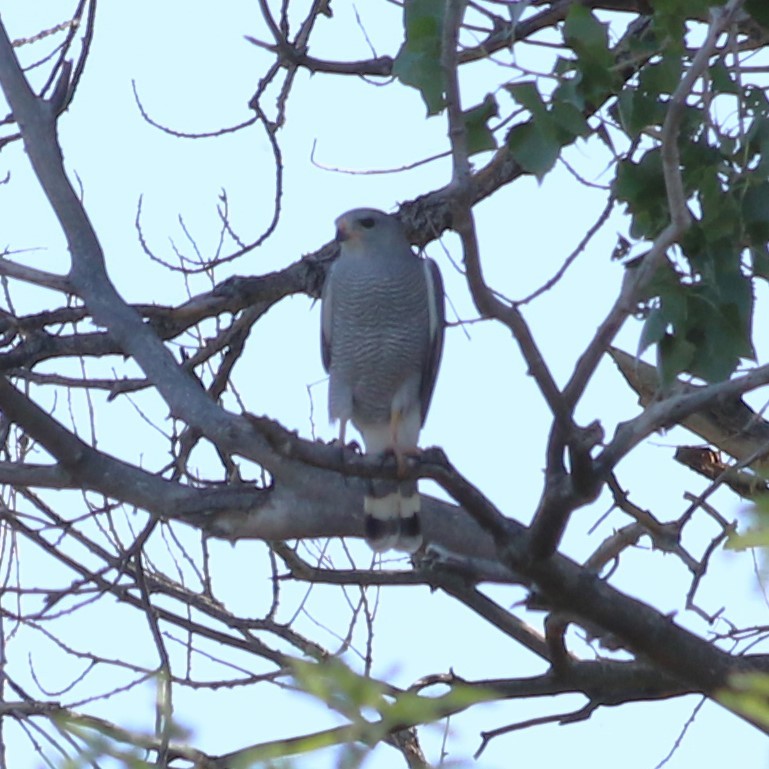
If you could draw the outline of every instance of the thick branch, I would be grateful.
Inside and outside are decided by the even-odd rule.
[[[700,387],[688,392],[673,394],[663,400],[651,403],[640,415],[619,425],[613,438],[596,460],[596,467],[600,473],[607,473],[642,440],[656,430],[682,423],[696,413],[704,411],[714,404],[733,401],[741,395],[765,384],[769,383],[769,364],[751,370],[747,374],[727,381]]]
[[[736,672],[769,668],[769,658],[763,656],[747,658],[732,656],[681,627],[670,617],[662,614],[641,601],[625,595],[591,572],[558,553],[543,561],[532,560],[530,549],[530,532],[525,526],[502,515],[497,508],[459,474],[437,450],[427,451],[419,465],[419,474],[437,481],[494,539],[500,560],[509,569],[534,585],[548,607],[594,624],[621,639],[628,648],[647,658],[688,687],[712,695],[721,688],[728,687],[729,677]],[[284,450],[295,456],[301,454],[305,461],[324,459],[321,452],[313,452],[313,445],[284,431]],[[372,469],[366,460],[344,459],[349,473],[371,474]],[[687,403],[693,410],[705,404],[702,393],[697,393],[695,402]],[[709,397],[716,397],[717,390],[710,388]]]
[[[737,395],[731,396],[719,395],[710,399],[707,406],[681,419],[679,423],[714,446],[740,461],[744,461],[757,453],[767,449],[769,442],[769,424]],[[617,348],[610,348],[610,354],[625,379],[638,395],[641,406],[648,407],[660,398],[660,379],[657,368]],[[677,380],[673,386],[665,389],[671,395],[692,395],[701,391],[703,386]],[[769,465],[769,461],[764,456],[750,465],[757,471],[764,471]]]

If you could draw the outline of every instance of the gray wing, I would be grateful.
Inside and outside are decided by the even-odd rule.
[[[427,353],[423,362],[420,390],[421,421],[424,423],[432,397],[442,354],[445,325],[445,297],[442,277],[436,262],[426,257],[422,262],[426,281],[429,322],[429,332]]]
[[[333,264],[328,271],[321,295],[321,355],[324,368],[328,374],[331,364],[331,341],[333,303],[332,284],[333,278]]]

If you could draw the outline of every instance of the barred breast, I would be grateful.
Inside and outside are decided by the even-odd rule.
[[[335,374],[353,393],[352,415],[354,420],[385,423],[389,421],[393,397],[404,382],[411,378],[414,384],[413,399],[417,404],[421,371],[428,343],[429,323],[423,267],[418,259],[409,254],[410,258],[391,262],[383,270],[383,265],[366,260],[350,259],[337,264],[335,276],[336,310],[333,321],[333,339],[332,368]]]

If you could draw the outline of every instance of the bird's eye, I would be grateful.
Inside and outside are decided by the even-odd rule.
[[[374,218],[370,217],[366,217],[359,220],[362,226],[367,229],[371,229],[375,226],[375,222]]]

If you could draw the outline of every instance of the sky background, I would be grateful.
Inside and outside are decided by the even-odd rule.
[[[274,192],[273,157],[260,126],[215,139],[185,140],[162,133],[140,118],[131,85],[154,120],[181,132],[211,132],[251,117],[247,104],[271,58],[243,38],[266,34],[255,2],[139,2],[101,4],[90,61],[73,105],[59,124],[68,170],[81,186],[86,207],[105,250],[110,275],[123,296],[132,302],[173,304],[211,287],[203,277],[185,282],[148,259],[138,241],[134,220],[141,195],[143,237],[156,254],[174,262],[172,242],[191,256],[194,250],[179,225],[180,216],[202,254],[212,254],[218,238],[217,201],[226,189],[231,220],[242,239],[253,240],[270,222]],[[286,266],[332,239],[334,218],[351,207],[370,206],[393,212],[399,203],[448,183],[451,169],[447,158],[402,173],[366,175],[365,171],[399,168],[447,149],[444,117],[426,119],[420,95],[395,83],[380,87],[361,79],[298,75],[289,103],[286,126],[280,135],[285,171],[281,219],[273,238],[216,276],[259,274]],[[506,513],[527,524],[538,500],[549,421],[547,411],[507,331],[480,323],[448,329],[442,369],[422,444],[442,446],[456,466]],[[487,282],[510,298],[523,298],[552,276],[604,208],[607,191],[583,186],[561,165],[541,184],[524,177],[475,209]],[[406,686],[422,675],[453,670],[466,678],[537,675],[543,664],[444,596],[424,588],[393,588],[381,592],[376,628],[374,674]],[[653,769],[671,750],[699,698],[600,709],[586,724],[537,727],[494,740],[475,766],[485,769],[535,760],[542,766]],[[254,328],[235,380],[247,411],[270,415],[304,436],[334,437],[325,417],[325,380],[318,347],[318,307],[302,296],[282,301]],[[557,381],[563,384],[618,291],[623,268],[609,259],[619,233],[627,234],[628,220],[618,209],[558,286],[526,308],[526,318]],[[176,697],[176,716],[203,749],[220,753],[240,746],[244,731],[253,743],[336,724],[339,719],[305,696],[273,689],[227,695],[198,692]],[[1,245],[28,252],[12,258],[54,272],[67,272],[65,244],[17,143],[2,152],[0,176],[10,169],[12,183],[0,187]],[[675,445],[698,441],[679,429],[650,439],[619,466],[619,478],[637,504],[665,520],[677,517],[686,506],[683,491],[700,492],[707,484],[671,461]],[[766,737],[707,702],[667,766],[768,766]],[[148,394],[101,404],[97,434],[101,450],[162,465],[164,447],[137,409],[161,422],[163,407]],[[261,543],[211,543],[213,577],[231,607],[253,617],[265,612],[271,596]],[[714,611],[729,599],[733,622],[765,623],[767,601],[759,589],[752,556],[718,553],[698,595],[705,610]],[[111,658],[154,653],[146,625],[127,627],[121,608],[101,601],[60,625],[71,643],[101,649]],[[613,584],[665,611],[681,611],[687,576],[678,560],[642,549],[627,554]],[[468,760],[479,744],[479,731],[553,712],[569,712],[585,702],[576,697],[481,706],[450,722],[449,760]],[[577,412],[581,424],[599,417],[607,433],[639,411],[635,399],[609,361],[604,361]],[[310,52],[320,58],[359,59],[371,54],[350,2],[337,2],[334,19],[319,21]],[[314,588],[297,625],[333,648],[334,634],[346,632],[347,603],[339,588]],[[38,635],[20,632],[7,651],[22,669],[28,649],[39,681],[50,692],[72,679],[71,660],[50,650]],[[582,559],[626,519],[614,511],[591,536],[588,531],[611,505],[605,496],[575,514],[563,545],[569,556]],[[440,264],[448,290],[450,321],[476,317],[457,264],[462,257],[456,239],[448,234],[426,252]],[[64,21],[70,6],[42,2],[0,4],[3,21],[14,39]],[[359,3],[357,9],[377,53],[395,53],[401,39],[400,10],[390,3]],[[150,684],[92,708],[128,727],[153,729],[154,690]],[[570,149],[568,159],[591,183],[607,184],[606,160],[594,143]],[[463,73],[465,104],[477,103],[500,77],[495,61]],[[31,550],[21,553],[20,568],[51,584],[66,578]],[[30,311],[47,307],[55,296],[43,290],[13,288],[16,307]],[[23,767],[39,763],[19,733],[8,743],[9,765]],[[443,738],[442,724],[419,732],[429,759],[437,764]],[[747,518],[736,498],[721,494],[714,499],[726,517]],[[493,588],[487,592],[508,607],[526,596],[519,588]],[[704,525],[684,542],[697,555],[715,532]],[[381,746],[365,765],[375,769],[403,761]],[[619,337],[619,346],[635,351],[641,325],[630,322]],[[328,751],[301,765],[334,766],[336,752]],[[703,623],[684,613],[680,622],[702,634]],[[521,50],[519,63],[536,66],[538,53]],[[287,592],[300,608],[307,587]],[[193,551],[196,533],[177,526]],[[768,341],[757,336],[760,359]],[[761,305],[756,327],[766,327]],[[73,497],[51,495],[67,506]],[[352,549],[365,564],[366,550]],[[84,684],[99,691],[99,679]],[[575,639],[576,651],[591,653]],[[84,436],[91,429],[75,420]],[[211,458],[200,452],[201,468]]]

